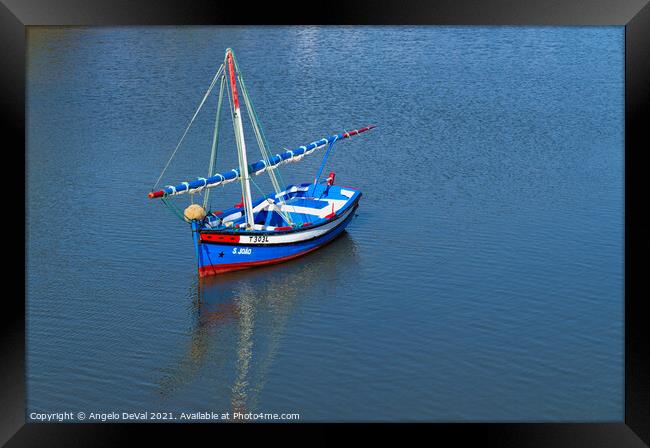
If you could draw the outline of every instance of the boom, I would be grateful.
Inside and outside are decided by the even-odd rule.
[[[286,150],[269,158],[268,164],[263,159],[246,166],[248,175],[258,175],[284,164],[298,161],[306,155],[313,153],[315,150],[320,149],[335,141],[348,138],[352,136],[360,134],[376,127],[372,125],[363,128],[326,137],[303,146],[290,150]],[[198,192],[206,188],[211,188],[233,182],[241,178],[241,170],[236,168],[221,174],[216,174],[207,178],[199,178],[195,180],[183,182],[174,186],[167,186],[160,190],[148,193],[148,198],[159,198],[168,196],[184,194],[189,192],[193,193]]]

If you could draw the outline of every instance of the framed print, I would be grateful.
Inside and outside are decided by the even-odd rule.
[[[606,2],[463,2],[401,5],[389,2],[326,4],[327,15],[269,4],[249,8],[230,2],[75,2],[3,2],[3,121],[10,124],[6,138],[8,220],[19,257],[6,259],[11,280],[24,286],[6,298],[3,328],[2,442],[14,446],[123,443],[139,431],[164,435],[190,427],[208,435],[227,428],[290,429],[355,422],[383,432],[379,423],[414,424],[433,435],[503,446],[643,446],[649,444],[648,332],[643,321],[643,278],[639,274],[640,155],[647,145],[650,6],[642,1]]]

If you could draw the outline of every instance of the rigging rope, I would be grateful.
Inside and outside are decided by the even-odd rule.
[[[326,163],[328,157],[333,146],[338,139],[338,138],[339,137],[335,136],[334,140],[330,143],[327,150],[325,154],[322,162],[317,175],[314,181],[314,187],[317,183],[321,176]]]
[[[177,207],[167,199],[165,198],[161,198],[163,204],[170,210],[180,219],[185,222],[185,219],[183,215]]]
[[[288,214],[286,214],[278,208],[274,209],[287,223],[288,224],[292,226],[296,226],[299,224],[296,224],[290,220]],[[260,193],[264,199],[268,199],[267,196],[254,180],[252,177],[250,180]]]
[[[247,94],[247,92],[243,83],[243,79],[239,76],[240,83],[242,87],[242,93],[249,117],[261,154],[266,166],[269,166],[269,158],[259,126],[255,118],[253,107]],[[268,171],[276,194],[281,191],[272,169]]]
[[[242,87],[242,91],[250,120],[264,161],[266,167],[270,167],[269,156],[270,152],[266,148],[262,139],[264,137],[260,135],[260,130],[257,123],[254,118],[254,110],[252,104],[249,99],[241,78],[239,77]],[[275,175],[273,167],[266,170],[270,177],[274,190],[277,196],[282,191]],[[277,211],[285,220],[289,225],[294,225],[290,218],[290,217],[279,210]],[[258,190],[264,195],[264,194],[258,186]],[[281,198],[279,202],[282,202]],[[251,176],[251,181],[253,181]]]
[[[242,91],[247,110],[262,157],[267,166],[270,165],[269,160],[271,154],[268,148],[269,146],[260,123],[256,110],[250,98],[242,76],[239,72],[238,76],[242,89]],[[269,175],[276,194],[280,192],[281,188],[274,169],[270,169],[267,171]],[[283,181],[278,170],[277,174],[280,178],[280,182],[284,185]],[[237,66],[236,61],[235,64]]]
[[[222,76],[221,80],[218,103],[215,121],[215,127],[214,129],[212,146],[208,174],[208,178],[212,176],[217,153],[217,148],[220,125],[220,114],[222,106],[223,94],[225,83],[225,72]],[[207,189],[204,199],[203,204],[203,208],[207,210],[206,208],[208,203],[210,193],[210,189]]]
[[[210,85],[198,107],[175,148],[157,180],[152,189],[152,191],[156,189],[162,177],[166,171],[173,158],[180,147],[191,126],[206,100],[215,84],[219,76],[224,68],[224,64],[222,64],[215,75]]]
[[[269,175],[274,190],[277,196],[282,190],[280,184],[285,185],[279,170],[279,166],[271,166],[270,161],[271,153],[268,148],[269,146],[262,128],[255,108],[248,94],[248,92],[236,59],[233,52],[233,59],[235,67],[246,107],[261,154],[266,167],[270,167],[266,171]],[[289,215],[277,210],[277,211],[289,225],[294,225]],[[260,188],[255,184],[258,189],[264,195]],[[277,178],[281,178],[279,183]],[[282,199],[278,199],[282,203]],[[277,177],[275,172],[277,170]]]

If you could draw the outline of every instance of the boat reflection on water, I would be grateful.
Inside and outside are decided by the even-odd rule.
[[[274,360],[280,348],[288,322],[305,298],[324,300],[335,291],[342,272],[352,272],[357,262],[356,246],[353,239],[346,231],[339,237],[318,251],[281,264],[197,279],[190,289],[193,324],[186,353],[159,383],[159,393],[164,400],[173,400],[180,388],[190,388],[194,382],[202,384],[207,381],[210,386],[197,397],[183,397],[182,402],[198,401],[197,406],[230,407],[230,412],[248,412],[257,410],[260,394],[271,372]]]

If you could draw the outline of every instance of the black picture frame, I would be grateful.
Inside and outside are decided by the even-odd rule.
[[[281,24],[526,25],[625,25],[625,416],[623,421],[607,423],[426,424],[425,429],[433,440],[451,437],[455,444],[470,441],[493,445],[525,447],[540,446],[605,446],[628,447],[650,445],[650,387],[649,374],[650,336],[643,311],[645,287],[639,265],[643,251],[635,224],[642,215],[639,157],[648,148],[648,102],[650,94],[650,6],[645,0],[597,0],[589,1],[517,0],[413,2],[363,1],[329,1],[303,7],[293,3],[265,2],[248,9],[238,2],[161,0],[128,1],[122,0],[62,0],[55,2],[44,0],[4,0],[0,7],[0,37],[2,52],[0,71],[2,122],[8,125],[3,137],[5,153],[20,154],[19,147],[25,148],[25,26],[50,25],[166,25]],[[207,435],[222,434],[225,425],[47,424],[25,423],[25,271],[19,261],[25,261],[26,252],[17,235],[27,235],[19,211],[25,209],[25,197],[20,195],[21,186],[26,184],[25,159],[18,156],[13,162],[10,178],[2,180],[16,187],[12,197],[8,199],[10,229],[4,233],[5,240],[16,241],[16,255],[7,259],[4,270],[18,287],[14,293],[6,293],[1,314],[0,363],[0,442],[9,446],[105,446],[124,445],[136,432],[145,431],[147,435],[166,438],[171,432],[191,427]],[[234,425],[250,431],[268,428],[268,424]],[[372,432],[381,436],[388,426],[373,425]],[[317,425],[325,439],[330,434]],[[293,425],[272,425],[286,428]]]

